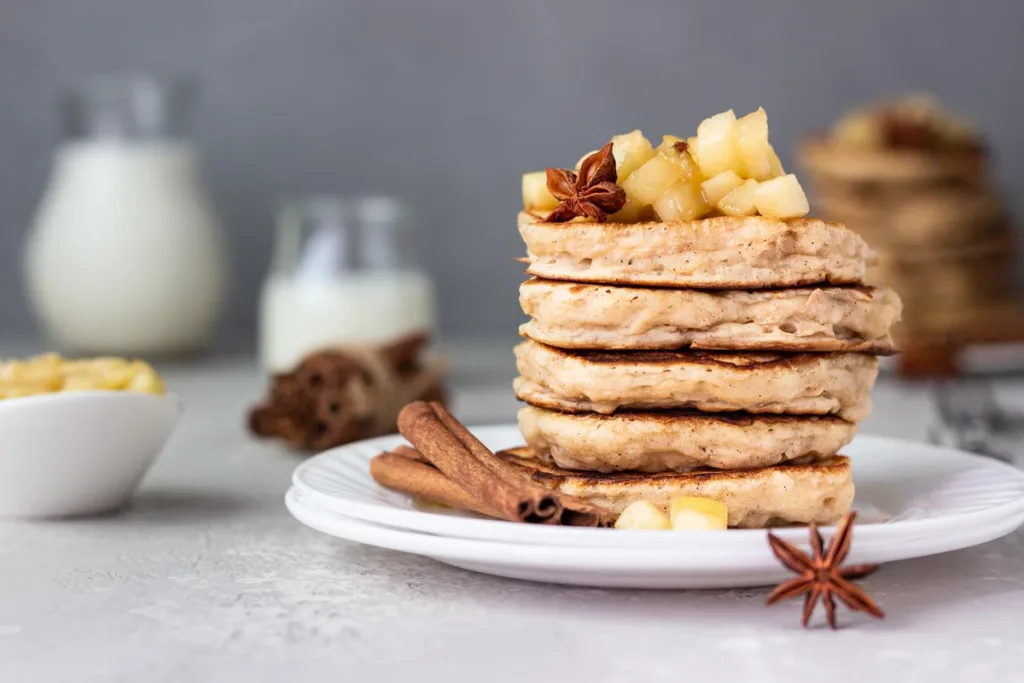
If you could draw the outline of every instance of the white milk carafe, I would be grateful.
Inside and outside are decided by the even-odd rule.
[[[188,95],[182,86],[148,79],[107,79],[96,82],[68,99],[65,110],[68,139],[57,151],[53,172],[27,243],[26,270],[28,296],[41,325],[55,343],[73,352],[154,355],[191,352],[208,344],[223,303],[226,277],[225,254],[217,221],[200,182],[195,148],[179,133]]]

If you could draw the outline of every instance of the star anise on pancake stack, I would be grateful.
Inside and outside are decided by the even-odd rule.
[[[621,210],[626,201],[625,191],[616,184],[617,174],[613,150],[611,141],[600,150],[589,156],[582,162],[578,175],[572,171],[564,169],[546,168],[547,190],[562,203],[545,219],[549,222],[567,222],[578,216],[585,216],[600,222],[606,222],[608,215]]]
[[[826,553],[822,538],[815,524],[810,524],[810,542],[813,554],[809,557],[789,543],[769,533],[768,538],[772,551],[784,566],[799,576],[781,583],[767,598],[767,604],[805,594],[802,625],[807,627],[818,600],[823,601],[829,626],[836,629],[836,597],[851,610],[865,612],[877,618],[884,618],[884,613],[863,590],[853,584],[852,580],[869,575],[877,569],[877,565],[864,564],[845,567],[840,566],[849,552],[856,513],[852,511],[843,516]]]

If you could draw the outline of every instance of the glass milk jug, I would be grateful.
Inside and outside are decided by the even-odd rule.
[[[411,227],[406,210],[398,201],[385,197],[350,199],[323,197],[302,200],[285,206],[280,212],[274,257],[263,287],[260,311],[260,355],[262,367],[269,372],[290,372],[308,353],[333,346],[367,346],[383,344],[419,332],[431,333],[435,324],[435,297],[433,283],[415,262]]]
[[[26,246],[27,293],[37,318],[54,343],[72,352],[135,355],[174,354],[196,350],[208,343],[223,302],[226,274],[225,256],[218,225],[200,182],[195,148],[182,134],[183,118],[192,101],[184,84],[146,79],[109,78],[96,81],[66,99],[63,110],[66,139],[57,152],[53,171]]]

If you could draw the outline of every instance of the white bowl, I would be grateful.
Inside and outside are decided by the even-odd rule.
[[[128,500],[170,437],[183,410],[182,400],[173,395],[160,396],[118,391],[97,391],[47,394],[0,401],[0,515],[19,517],[60,517],[93,514],[116,509]]]

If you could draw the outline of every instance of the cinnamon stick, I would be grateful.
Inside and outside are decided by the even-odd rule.
[[[578,498],[550,490],[524,478],[520,472],[500,460],[440,405],[419,401],[408,404],[401,412],[398,420],[399,430],[430,463],[483,504],[492,506],[501,519],[529,523],[604,526],[612,523],[614,516],[610,511]]]
[[[378,349],[385,361],[397,368],[403,368],[416,362],[423,348],[429,340],[428,334],[424,332],[416,332],[396,340]]]
[[[392,454],[398,456],[418,462],[427,464],[431,463],[424,456],[412,447],[404,445],[400,445],[391,451]]]
[[[533,487],[548,490],[534,482],[519,468],[499,458],[480,441],[461,423],[452,416],[442,404],[436,402],[429,404],[442,422],[463,444],[468,450],[491,470],[510,483],[516,483],[525,480]],[[560,503],[562,510],[558,523],[577,526],[610,526],[614,521],[614,516],[609,510],[580,498],[559,492],[552,492]]]
[[[479,461],[442,423],[430,405],[424,402],[413,402],[402,409],[398,419],[399,429],[403,436],[438,469],[463,488],[475,496],[480,503],[492,506],[500,518],[510,521],[537,523],[554,523],[561,511],[561,507],[557,500],[546,491],[528,490],[520,486],[512,486]]]
[[[493,517],[500,517],[499,513],[469,493],[437,469],[430,465],[393,452],[384,452],[370,460],[370,473],[376,482],[386,487],[414,496],[462,510],[466,510]],[[406,447],[406,451],[414,451]]]

